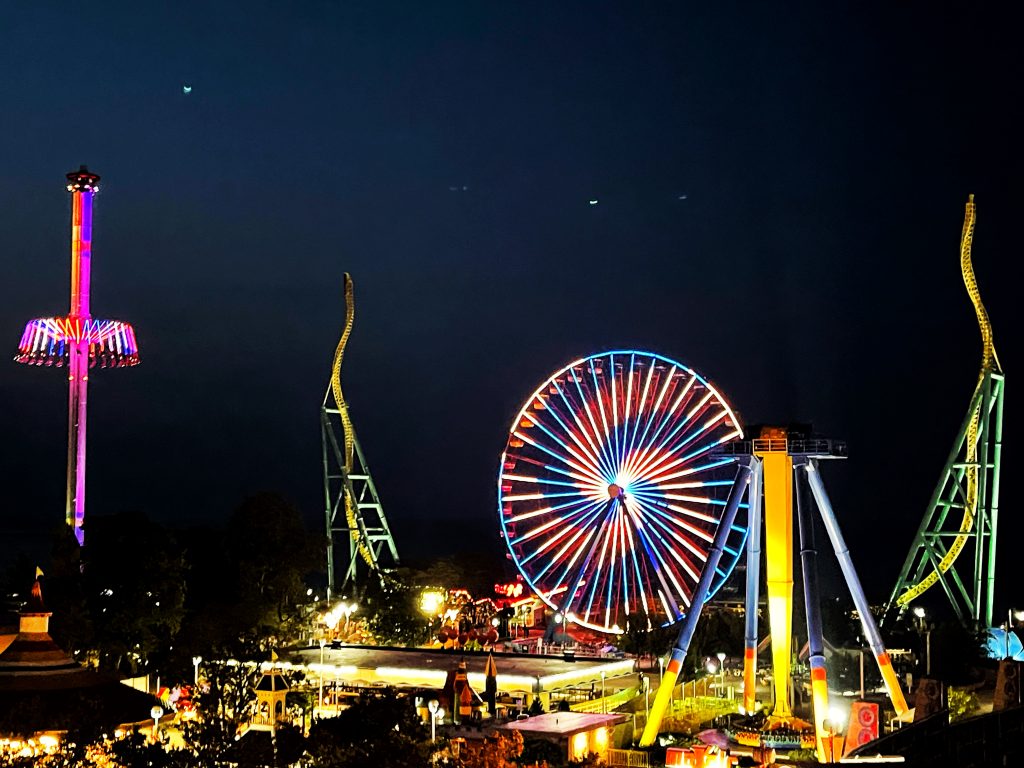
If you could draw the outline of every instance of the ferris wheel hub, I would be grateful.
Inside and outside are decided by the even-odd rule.
[[[615,483],[613,483],[608,486],[608,494],[610,499],[618,498],[624,496],[625,491],[621,486]]]

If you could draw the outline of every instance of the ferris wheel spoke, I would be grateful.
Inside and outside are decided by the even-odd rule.
[[[532,529],[521,536],[511,540],[511,546],[519,546],[528,541],[533,539],[557,525],[564,524],[584,513],[587,507],[581,509],[550,520]],[[530,560],[543,552],[547,545],[542,545],[537,549],[526,559]]]
[[[707,401],[707,394],[699,404],[693,408],[671,433],[663,439],[656,449],[659,453],[655,453],[647,458],[637,471],[648,475],[657,467],[657,463],[652,464],[653,456],[661,456],[662,462],[667,457],[674,455],[683,448],[713,426],[706,423],[696,430],[685,432],[678,442],[674,442],[681,431],[693,424],[696,413]],[[724,409],[721,415],[725,415]]]
[[[545,400],[544,405],[553,418],[557,421],[563,430],[586,454],[591,463],[591,467],[593,471],[601,471],[601,459],[599,449],[591,443],[589,448],[580,440],[575,431],[570,428],[559,415],[556,410]]]
[[[569,582],[570,588],[568,594],[570,604],[580,589],[585,587],[588,581],[594,582],[594,579],[588,579],[588,574],[592,573],[590,566],[604,531],[604,525],[590,529],[595,533],[577,572],[575,579]],[[611,507],[611,500],[605,500],[599,509],[599,513],[595,518],[602,512],[606,512]],[[581,547],[580,552],[585,548]]]
[[[614,451],[615,462],[617,466],[621,461],[621,454],[619,446],[618,432],[619,428],[618,401],[617,391],[618,387],[615,374],[616,370],[615,356],[612,353],[609,357],[609,387],[611,395],[612,411],[612,427],[611,432]]]
[[[588,521],[584,520],[579,526],[576,526],[576,533],[567,540],[559,550],[549,560],[547,565],[537,573],[536,579],[540,580],[556,563],[560,562],[563,556],[568,550],[587,530],[586,525]],[[540,548],[544,549],[550,546],[567,533],[572,532],[573,528],[568,528]],[[555,580],[556,584],[562,584],[564,576]],[[570,561],[569,568],[576,556],[574,556]]]
[[[587,467],[569,460],[566,456],[555,451],[519,431],[513,433],[515,437],[533,446],[568,466],[587,476],[594,482],[600,483],[602,479]]]
[[[674,569],[666,560],[662,553],[662,549],[670,553],[674,552],[672,548],[666,545],[662,536],[656,531],[648,531],[646,525],[636,520],[636,530],[644,541],[646,551],[662,567],[654,569],[663,589],[663,598],[667,598],[671,605],[670,616],[679,613],[678,604],[674,596],[678,595],[687,602],[686,593],[678,582]],[[674,591],[665,579],[666,574],[675,587]]]
[[[596,478],[600,477],[594,468],[596,461],[596,457],[588,455],[582,455],[578,452],[570,445],[556,435],[541,422],[528,413],[525,418],[530,421],[553,440],[561,446],[571,455],[591,472]],[[586,450],[584,446],[584,454],[586,454]]]
[[[685,507],[674,505],[664,499],[669,497],[661,492],[652,492],[644,490],[635,490],[633,494],[637,501],[647,504],[653,514],[663,514],[663,508],[674,511],[700,521],[714,525],[718,524],[719,518],[712,515]],[[710,542],[713,539],[709,536],[707,540]]]
[[[630,513],[627,506],[626,515],[627,522],[626,529],[626,533],[629,539],[629,549],[631,556],[634,570],[636,587],[638,595],[638,602],[643,608],[645,615],[649,615],[649,607],[647,603],[647,597],[643,578],[641,574],[636,544],[633,534],[633,526],[629,524],[631,522]]]
[[[651,440],[649,446],[642,456],[637,456],[637,465],[633,471],[637,474],[645,474],[649,472],[649,466],[652,459],[657,456],[670,456],[672,449],[672,441],[691,424],[696,411],[702,406],[698,404],[687,413],[669,432],[666,436],[660,437],[660,428]],[[676,401],[673,407],[673,414],[676,410],[685,395],[686,398],[685,405],[689,404],[690,397],[693,393],[692,384],[696,381],[695,377],[690,379],[684,391]],[[706,395],[701,402],[706,402]]]
[[[722,438],[716,438],[700,445],[696,448],[691,448],[690,452],[678,457],[665,465],[665,460],[675,455],[692,442],[704,432],[688,437],[665,452],[657,462],[645,469],[644,474],[645,478],[652,482],[660,482],[667,471],[679,466],[684,466],[691,461],[708,452],[737,434],[732,434]]]
[[[573,553],[559,575],[554,581],[559,584],[565,584],[566,587],[565,598],[562,603],[562,613],[571,612],[571,605],[576,592],[579,588],[580,584],[576,584],[570,587],[571,582],[566,581],[566,578],[576,563],[582,553],[587,547],[590,542],[595,536],[595,528],[581,528],[580,533],[574,539],[579,535],[585,532],[586,535],[582,543],[574,549]]]
[[[707,532],[674,515],[667,513],[654,504],[639,502],[649,513],[649,522],[665,532],[702,562],[706,561],[706,553],[679,531],[683,531],[702,540],[706,543],[711,543],[714,539]]]
[[[665,485],[665,482],[705,472],[717,470],[724,466],[734,463],[734,459],[730,457],[726,457],[695,467],[687,467],[673,474],[666,476],[659,476],[657,483],[645,477],[641,482],[641,485],[653,485],[657,487],[672,487]],[[730,486],[733,481],[729,481]]]
[[[651,427],[657,418],[659,425],[664,424],[667,417],[667,414],[661,412],[661,406],[669,387],[672,383],[677,368],[673,365],[665,378],[664,383],[658,389],[658,393],[653,404],[649,410],[649,416],[646,422],[643,433],[640,438],[639,445],[644,447],[635,455],[638,462],[644,454],[645,455],[650,448],[651,444],[648,440],[648,435]],[[655,370],[652,365],[651,371]]]
[[[654,416],[653,405],[647,409],[647,415],[645,416],[644,411],[647,401],[656,366],[653,362],[648,368],[647,375],[645,379],[643,389],[639,397],[637,405],[637,413],[634,422],[633,431],[630,443],[630,455],[634,454],[637,449],[637,436],[642,424],[644,427],[644,436],[640,437],[639,445],[642,447],[644,438]]]
[[[618,465],[615,445],[615,440],[609,427],[608,416],[605,407],[605,402],[608,398],[604,387],[598,382],[596,369],[593,360],[590,360],[590,368],[594,389],[594,398],[596,399],[603,429],[603,438],[601,442],[601,452],[607,466],[613,468]],[[611,371],[613,365],[605,361],[604,365]],[[616,473],[612,471],[609,476],[614,477]]]
[[[589,364],[594,390],[594,394],[597,400],[600,415],[603,428],[604,438],[604,444],[607,445],[607,440],[609,432],[606,414],[604,407],[604,398],[602,394],[601,388],[598,383],[596,369],[592,358]]]
[[[601,532],[603,536],[598,562],[595,569],[591,572],[595,574],[594,578],[590,579],[591,583],[590,594],[585,615],[592,615],[593,607],[593,602],[596,596],[601,580],[597,575],[603,572],[605,558],[608,548],[610,537],[610,527],[608,524],[608,515],[606,514],[601,526]],[[610,511],[611,507],[611,502],[609,502],[606,509]]]
[[[563,401],[571,413],[573,419],[591,447],[597,471],[604,473],[605,477],[613,473],[611,465],[606,458],[603,450],[593,441],[592,436],[587,430],[577,414],[578,409],[573,409],[561,387],[556,382],[555,385]],[[586,408],[586,397],[583,392],[576,374],[572,370],[572,377],[580,397],[581,402]],[[591,423],[594,429],[594,435],[600,443],[601,439],[596,427],[591,417]]]
[[[626,522],[622,508],[624,504],[618,503],[618,523],[620,543],[620,548],[619,548],[621,559],[620,567],[622,575],[623,597],[625,611],[625,615],[630,614],[629,577],[629,571],[627,567]]]
[[[683,461],[690,461],[712,450],[720,445],[733,439],[741,434],[739,430],[734,430],[717,439],[703,445],[699,448],[691,451],[683,457]]]
[[[577,488],[579,484],[563,481],[559,481],[548,478],[540,478],[531,476],[519,475],[501,475],[502,479],[511,481],[535,484],[554,485],[568,487]]]
[[[585,395],[581,384],[580,377],[573,371],[573,379],[583,407],[587,419],[591,426],[593,437],[602,443],[599,429],[592,413],[589,403],[590,398]],[[600,456],[602,463],[602,468],[606,473],[606,477],[614,477],[614,472],[610,463],[605,461],[604,453],[596,444],[592,443],[595,453]],[[588,441],[590,441],[590,433],[587,433],[579,418],[575,417],[582,431],[587,435]]]
[[[685,532],[686,536],[681,533],[673,536],[688,549],[703,560],[704,554],[700,547],[693,544],[687,536],[693,536],[707,544],[713,542],[713,537],[701,527],[688,522],[684,517],[710,522],[717,525],[717,519],[706,516],[684,507],[666,504],[664,509],[659,508],[659,505],[648,504],[647,508],[650,514],[652,523],[668,530]],[[670,514],[674,511],[678,514]]]
[[[585,447],[573,429],[569,427],[550,403],[545,401],[545,405],[567,434],[588,453],[594,464],[600,466],[602,462],[600,447],[595,443],[575,412],[575,410],[556,380],[554,386],[565,405],[565,409],[591,447]]]
[[[652,570],[661,587],[658,591],[666,610],[666,614],[673,617],[679,613],[678,605],[672,600],[671,610],[666,601],[666,595],[672,595],[672,590],[664,576],[669,567],[662,557],[654,540],[648,533],[643,522],[634,511],[630,510],[634,524],[634,528],[649,559],[655,567]]]
[[[589,497],[581,496],[578,499],[553,506],[545,507],[538,509],[528,511],[505,519],[506,524],[512,524],[546,514],[551,514],[583,504],[592,500]]]

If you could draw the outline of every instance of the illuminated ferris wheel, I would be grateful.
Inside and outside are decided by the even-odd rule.
[[[535,593],[551,608],[562,613],[567,620],[603,632],[622,632],[630,621],[641,621],[645,628],[675,622],[685,614],[709,552],[735,473],[731,458],[716,454],[715,447],[742,435],[733,410],[707,380],[685,365],[649,352],[616,350],[577,360],[552,375],[528,399],[512,425],[499,472],[498,499],[503,535],[515,564]],[[736,520],[712,584],[712,595],[731,573],[742,549],[747,530]]]

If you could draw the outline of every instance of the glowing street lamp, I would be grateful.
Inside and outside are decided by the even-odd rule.
[[[158,742],[159,736],[159,719],[165,713],[161,706],[153,706],[151,709],[150,714],[154,721],[153,732],[153,740]]]
[[[445,714],[444,709],[439,706],[439,702],[435,699],[431,699],[428,703],[428,710],[430,714],[431,728],[431,740],[433,744],[436,740],[436,723],[442,720]]]
[[[727,655],[723,652],[718,652],[717,657],[719,661],[720,683],[720,690],[722,695],[724,696],[724,662]]]
[[[194,686],[198,688],[198,679],[199,667],[202,661],[202,657],[197,655],[192,657],[192,662],[194,666]]]
[[[319,685],[319,708],[322,713],[323,707],[323,688],[324,678],[323,680],[324,672],[324,651],[326,643],[325,639],[322,638],[319,640],[320,654]]]

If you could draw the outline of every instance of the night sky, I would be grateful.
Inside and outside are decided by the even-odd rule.
[[[974,262],[1008,380],[1000,571],[1008,576],[1022,530],[1013,467],[1022,426],[1016,390],[1022,161],[1020,20],[967,6],[950,16],[923,2],[874,6],[687,3],[253,3],[6,3],[0,11],[0,115],[4,182],[0,189],[0,329],[12,356],[26,320],[68,311],[68,201],[63,174],[83,164],[104,177],[94,227],[93,314],[133,322],[142,348],[140,368],[97,372],[90,380],[88,515],[139,509],[167,524],[219,523],[248,493],[274,489],[295,502],[311,525],[322,525],[319,411],[343,317],[342,272],[356,280],[357,318],[343,379],[357,428],[403,555],[455,552],[497,537],[495,476],[507,429],[523,401],[549,374],[577,356],[635,345],[686,362],[712,379],[748,422],[812,421],[821,433],[848,440],[850,460],[827,467],[825,478],[857,561],[876,599],[891,587],[968,403],[980,363],[980,339],[959,271],[958,244],[967,193],[979,203]],[[64,518],[66,383],[63,372],[0,364],[1,561]]]

